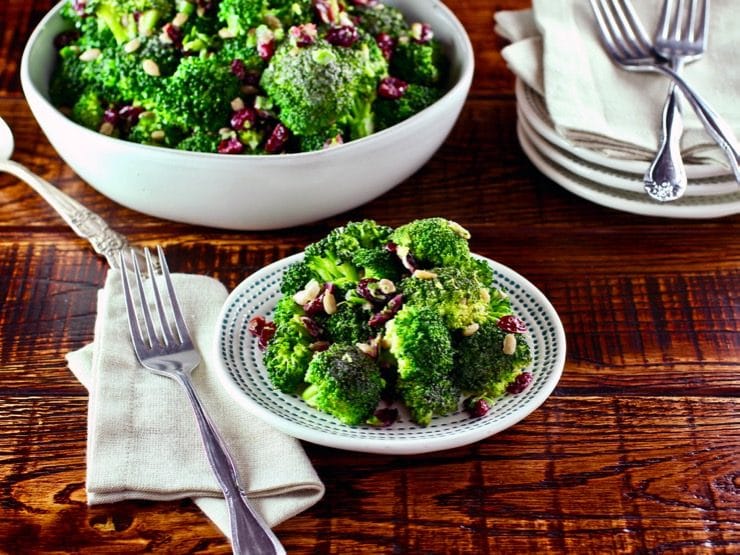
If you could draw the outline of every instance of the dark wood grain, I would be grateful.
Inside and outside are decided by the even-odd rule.
[[[304,443],[305,449],[328,489],[323,501],[275,529],[290,553],[362,554],[635,553],[705,554],[740,553],[740,215],[712,220],[675,220],[634,215],[594,205],[560,188],[533,168],[517,144],[513,79],[499,53],[505,43],[493,34],[492,14],[497,10],[528,7],[529,1],[451,0],[447,2],[466,26],[476,51],[476,73],[469,99],[450,138],[426,166],[402,184],[368,204],[311,225],[266,232],[233,232],[168,222],[134,212],[110,201],[76,176],[55,153],[31,115],[20,86],[18,65],[25,41],[52,1],[14,0],[0,3],[0,114],[16,133],[15,158],[96,212],[135,243],[165,245],[173,270],[216,276],[230,289],[261,266],[295,252],[346,220],[369,217],[394,226],[416,217],[441,215],[458,221],[472,231],[472,249],[515,269],[547,294],[563,321],[569,347],[565,371],[552,397],[521,423],[473,445],[432,454],[401,457],[359,454]],[[0,553],[228,553],[228,542],[191,502],[130,502],[88,507],[84,490],[87,392],[67,369],[63,355],[92,341],[97,292],[106,277],[106,266],[27,185],[0,173]]]

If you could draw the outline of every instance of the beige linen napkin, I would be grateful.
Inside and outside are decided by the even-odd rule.
[[[149,373],[137,362],[131,346],[119,271],[109,270],[104,288],[98,294],[98,312],[93,343],[67,356],[69,367],[89,392],[86,489],[89,504],[109,503],[129,499],[170,500],[190,497],[225,534],[229,536],[229,523],[225,501],[206,457],[191,407],[183,390],[175,381]],[[194,385],[232,453],[249,497],[268,524],[274,526],[315,504],[323,495],[324,487],[298,441],[271,428],[239,406],[224,390],[214,370],[214,340],[219,312],[228,294],[220,282],[204,276],[175,274],[173,280],[188,326],[204,362],[192,373]]]
[[[557,131],[574,145],[599,150],[614,157],[652,159],[659,138],[660,117],[669,82],[665,77],[644,73],[627,72],[613,64],[602,47],[589,3],[585,0],[533,0],[532,10],[497,12],[494,16],[496,33],[513,42],[502,50],[502,55],[514,73],[545,97],[547,107]],[[715,0],[711,6],[708,50],[703,58],[685,67],[685,77],[740,136],[740,104],[737,100],[740,78],[736,56],[740,35],[734,16],[737,0]],[[727,164],[725,157],[703,128],[688,104],[684,103],[685,129],[682,141],[685,158],[694,163]],[[663,0],[641,0],[632,2],[648,33],[653,35]]]

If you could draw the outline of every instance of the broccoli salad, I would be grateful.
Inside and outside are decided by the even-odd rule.
[[[493,271],[486,261],[473,256],[469,249],[469,233],[457,223],[440,217],[415,220],[394,229],[371,220],[352,222],[331,231],[326,237],[306,247],[303,260],[290,266],[281,279],[281,296],[269,320],[259,314],[249,321],[249,332],[258,339],[268,377],[276,388],[286,393],[300,395],[307,404],[348,424],[390,425],[399,418],[395,403],[404,405],[412,421],[421,426],[429,425],[433,417],[447,415],[463,408],[476,418],[487,413],[498,396],[524,391],[532,381],[532,373],[525,370],[532,361],[525,323],[513,313],[509,297],[493,285]]]
[[[70,27],[54,39],[59,55],[50,83],[50,101],[77,123],[104,134],[139,143],[192,151],[231,154],[273,154],[319,150],[364,137],[409,118],[442,97],[447,82],[448,62],[428,23],[407,21],[398,9],[375,0],[70,0],[61,10]]]

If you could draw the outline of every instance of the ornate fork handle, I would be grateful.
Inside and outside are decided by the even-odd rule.
[[[0,161],[0,169],[17,177],[25,182],[49,203],[70,226],[78,236],[88,240],[96,252],[105,257],[111,267],[118,268],[119,261],[118,254],[122,249],[130,247],[128,241],[121,235],[110,228],[102,218],[82,205],[24,166],[11,160]]]
[[[671,78],[691,105],[707,131],[724,152],[729,162],[736,181],[740,184],[740,148],[731,128],[693,89],[676,71],[664,64],[656,64],[651,67]]]

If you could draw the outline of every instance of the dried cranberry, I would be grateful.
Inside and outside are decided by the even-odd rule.
[[[230,65],[230,70],[232,74],[236,76],[239,81],[244,81],[246,77],[247,73],[247,68],[245,64],[242,60],[238,59],[233,59]]]
[[[398,409],[392,408],[384,408],[376,411],[372,420],[372,424],[378,426],[383,427],[387,427],[391,425],[397,421],[399,413]]]
[[[245,107],[238,110],[233,113],[230,122],[231,128],[238,131],[251,128],[256,121],[257,117],[256,111],[251,107]]]
[[[255,337],[259,337],[266,323],[265,317],[259,315],[254,317],[250,320],[248,324],[247,329],[250,334]]]
[[[380,300],[385,300],[385,296],[379,298],[377,288],[372,286],[379,280],[374,278],[363,278],[357,283],[356,290],[357,294],[364,299],[374,303]]]
[[[267,345],[274,335],[276,330],[276,324],[273,322],[266,322],[262,328],[259,336],[258,343],[258,347],[263,351],[267,346]]]
[[[275,154],[280,152],[284,149],[289,137],[289,133],[286,127],[282,124],[278,123],[273,130],[265,145],[265,151],[270,154]]]
[[[350,47],[359,40],[359,34],[356,27],[348,25],[343,25],[330,28],[326,35],[326,40],[332,45],[344,47]]]
[[[530,372],[523,372],[517,376],[514,381],[509,384],[507,388],[507,392],[511,394],[517,394],[522,392],[530,386],[533,381],[533,374]]]
[[[257,42],[256,46],[257,52],[261,59],[268,62],[272,57],[275,51],[275,38],[272,31],[261,26],[257,29]]]
[[[395,40],[391,36],[386,33],[379,33],[375,38],[377,44],[386,60],[390,60],[391,57],[395,48]]]
[[[374,6],[378,4],[378,0],[352,0],[352,3],[357,6],[371,7]]]
[[[240,154],[243,150],[244,146],[237,138],[233,137],[231,138],[222,140],[217,147],[217,151],[222,154]]]
[[[79,17],[84,17],[90,15],[85,12],[87,3],[86,0],[73,0],[72,5],[74,10]]]
[[[112,124],[114,127],[118,124],[120,116],[119,112],[116,108],[110,107],[104,111],[103,117],[103,121]]]
[[[416,269],[418,269],[418,264],[413,255],[405,249],[402,249],[399,253],[399,247],[394,243],[390,242],[385,245],[386,250],[397,255],[399,259],[404,267],[409,273],[413,274]]]
[[[306,314],[311,317],[316,315],[324,310],[323,303],[323,297],[321,294],[301,306]]]
[[[464,409],[474,418],[481,417],[488,413],[491,409],[491,405],[487,399],[479,397],[471,397],[466,399],[463,405]]]
[[[400,309],[403,303],[404,298],[402,294],[398,294],[391,299],[381,311],[373,315],[369,320],[369,324],[374,327],[378,327],[384,324],[395,316],[395,315]]]
[[[180,28],[176,26],[171,23],[166,23],[162,29],[163,33],[178,47],[182,45],[183,32]]]
[[[317,338],[322,335],[323,331],[317,322],[313,319],[307,316],[303,316],[299,318],[311,337]]]
[[[428,43],[433,37],[433,33],[432,29],[430,25],[426,23],[420,23],[416,22],[411,25],[411,36],[414,41],[421,44]]]
[[[497,324],[500,329],[509,333],[523,333],[527,332],[527,327],[524,321],[517,317],[513,315],[505,315],[499,319]]]
[[[118,114],[121,119],[125,120],[130,124],[134,125],[138,122],[140,114],[144,112],[144,110],[141,106],[124,105],[118,110]]]
[[[389,76],[382,79],[378,87],[378,95],[382,98],[393,100],[401,98],[405,93],[408,87],[408,83],[398,78]]]
[[[317,35],[317,29],[315,24],[311,23],[307,23],[299,26],[292,26],[289,30],[289,35],[297,47],[306,47],[311,45],[316,41]]]
[[[80,34],[77,30],[69,30],[59,33],[54,39],[53,45],[54,43],[55,48],[60,49],[70,44],[79,38]]]

